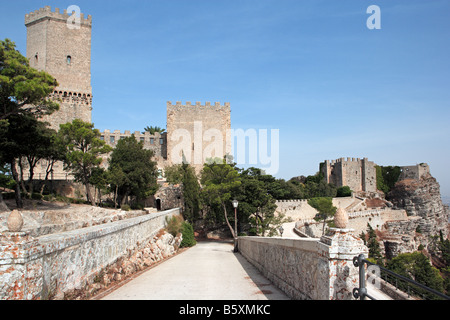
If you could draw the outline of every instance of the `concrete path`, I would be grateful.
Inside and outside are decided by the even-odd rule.
[[[101,300],[289,300],[289,298],[268,280],[239,253],[233,253],[233,247],[232,243],[214,242],[199,242],[197,245],[153,268],[127,283],[108,295],[104,296]]]
[[[282,225],[284,230],[283,229],[283,233],[282,237],[285,238],[300,238],[294,231],[295,226],[296,222],[289,222],[291,223],[286,223]]]

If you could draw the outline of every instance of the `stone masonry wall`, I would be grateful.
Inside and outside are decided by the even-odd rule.
[[[206,102],[204,106],[199,102],[192,104],[187,101],[185,106],[178,102],[174,105],[170,102],[167,102],[167,140],[168,146],[167,153],[167,157],[170,164],[179,164],[183,161],[188,161],[199,172],[207,158],[217,157],[222,159],[224,155],[231,154],[231,111],[229,102],[222,105],[217,102],[213,104]]]
[[[362,159],[348,158],[341,158],[333,161],[327,160],[320,165],[320,170],[323,175],[327,183],[332,183],[338,187],[344,186],[348,186],[355,192],[363,191],[368,192],[376,192],[376,174],[375,163],[366,158]]]
[[[353,299],[352,292],[353,288],[358,287],[358,269],[354,267],[352,261],[353,257],[362,253],[367,255],[368,249],[364,245],[362,240],[357,238],[344,229],[333,229],[331,235],[316,239],[293,239],[246,237],[239,238],[239,252],[277,286],[293,299],[300,300],[348,300]]]
[[[134,252],[150,248],[155,236],[166,224],[166,217],[179,214],[179,209],[173,209],[167,211],[133,218],[76,230],[34,238],[23,232],[3,232],[0,237],[0,299],[46,299],[50,297],[63,297],[67,293],[82,289],[94,283],[106,268]],[[173,254],[173,250],[168,249],[166,256]],[[173,242],[170,238],[168,242]]]
[[[91,42],[92,16],[85,18],[83,13],[80,13],[79,24],[74,26],[68,23],[70,17],[67,11],[61,12],[57,7],[53,13],[51,7],[47,6],[25,15],[25,24],[27,28],[27,56],[31,67],[48,72],[57,80],[58,84],[50,98],[58,101],[61,109],[50,116],[46,116],[42,119],[49,122],[52,128],[58,130],[60,124],[71,122],[76,118],[91,123],[92,98],[91,75]]]

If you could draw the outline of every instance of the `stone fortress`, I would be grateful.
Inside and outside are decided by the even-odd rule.
[[[47,72],[57,79],[59,85],[55,89],[51,97],[60,103],[60,110],[42,120],[49,122],[52,129],[59,130],[59,125],[78,119],[91,123],[92,117],[93,98],[91,83],[91,46],[92,16],[80,13],[79,22],[65,10],[61,12],[57,7],[53,13],[50,5],[25,15],[25,25],[27,29],[27,54],[31,67]],[[144,148],[153,150],[155,155],[154,159],[157,163],[158,169],[162,172],[164,168],[173,164],[181,163],[181,159],[195,165],[197,171],[209,156],[222,157],[231,153],[231,145],[229,139],[231,124],[229,103],[223,104],[206,102],[203,106],[199,101],[192,105],[189,101],[183,106],[180,101],[173,105],[168,101],[167,106],[167,132],[151,134],[147,132],[132,131],[106,130],[101,133],[101,138],[109,145],[114,147],[120,139],[134,135],[137,140],[143,142]],[[53,179],[71,180],[70,174],[64,172],[62,162],[53,167]],[[36,167],[36,177],[46,168],[46,163],[42,163]],[[213,150],[208,150],[210,140],[216,142],[223,141]],[[178,133],[183,133],[189,135],[184,137]],[[216,131],[211,135],[211,129]]]
[[[375,163],[367,159],[341,158],[321,163],[319,170],[323,173],[325,181],[339,186],[349,186],[354,192],[354,198],[334,200],[337,206],[344,208],[348,211],[352,222],[360,221],[354,225],[357,230],[364,230],[369,222],[382,230],[397,229],[396,233],[404,236],[398,241],[411,243],[417,237],[413,234],[418,226],[430,234],[435,235],[446,228],[448,220],[448,208],[444,207],[440,198],[439,185],[430,173],[428,165],[404,166],[399,181],[399,187],[392,191],[393,201],[385,201],[385,196],[377,190]],[[66,123],[78,118],[87,122],[92,122],[91,45],[92,17],[80,14],[78,23],[72,24],[66,9],[62,13],[57,7],[54,12],[47,6],[25,16],[25,24],[27,28],[27,57],[32,67],[46,71],[55,77],[59,84],[51,96],[60,102],[60,110],[52,115],[43,119],[49,122],[52,128],[58,129],[60,124]],[[167,102],[167,132],[154,134],[128,131],[123,132],[107,130],[101,133],[101,138],[108,144],[114,147],[120,139],[134,135],[137,140],[143,142],[144,148],[153,150],[158,167],[162,171],[166,167],[182,160],[191,163],[198,170],[207,158],[212,156],[221,158],[231,152],[230,132],[231,132],[230,103],[188,103],[184,105],[180,102],[173,103]],[[304,200],[278,201],[277,212],[284,213],[293,218],[303,227],[308,226],[312,233],[314,212]],[[170,187],[161,180],[164,186],[155,197],[155,201],[171,198],[180,200],[180,191]],[[54,167],[53,179],[70,180],[70,175],[63,171],[62,163]],[[174,206],[173,202],[156,206],[163,210]],[[35,169],[37,174],[47,166],[43,164]],[[421,241],[417,240],[415,246]]]
[[[428,164],[423,163],[412,166],[400,166],[401,172],[394,188],[387,195],[377,189],[376,164],[368,159],[342,158],[331,161],[327,160],[320,164],[319,170],[327,183],[332,183],[339,187],[348,185],[353,192],[351,197],[333,198],[333,205],[346,211],[349,218],[348,228],[353,229],[355,234],[360,234],[367,231],[368,223],[375,230],[382,241],[381,244],[387,256],[392,257],[404,252],[416,251],[421,243],[425,248],[430,242],[431,237],[438,235],[442,232],[444,239],[448,237],[448,223],[450,215],[449,207],[443,204],[441,197],[439,184],[431,174]],[[300,236],[316,238],[322,235],[322,222],[317,222],[314,218],[318,212],[308,204],[308,200],[279,200],[277,204],[277,213],[286,215],[295,221],[295,230]]]
[[[320,164],[320,171],[323,175],[327,183],[331,183],[338,187],[347,186],[355,192],[377,193],[376,164],[366,158],[361,159],[357,158],[341,158],[336,160],[326,160]],[[418,180],[423,176],[430,173],[429,166],[424,163],[413,166],[400,166],[401,174],[399,180],[412,179]]]
[[[331,183],[338,187],[347,186],[353,191],[376,192],[376,171],[374,162],[369,161],[367,158],[362,159],[348,158],[342,158],[331,161],[327,160],[320,166],[320,171],[324,176],[327,183]]]

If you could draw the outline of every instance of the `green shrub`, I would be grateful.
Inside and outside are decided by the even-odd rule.
[[[182,237],[183,238],[181,243],[180,246],[181,247],[191,247],[197,244],[196,243],[193,228],[188,222],[183,222],[182,225],[181,229]]]
[[[121,206],[121,209],[124,211],[130,211],[131,209],[129,205],[125,204]]]
[[[167,226],[166,228],[169,233],[175,237],[180,233],[182,232],[183,222],[184,222],[183,217],[179,215],[174,215],[176,216],[171,216],[173,217],[169,219],[166,217]]]
[[[352,190],[347,186],[342,186],[337,189],[337,197],[348,197],[352,195]]]
[[[31,199],[36,200],[42,200],[43,196],[39,193],[32,193],[31,198]]]

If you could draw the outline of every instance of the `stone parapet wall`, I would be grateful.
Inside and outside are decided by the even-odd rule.
[[[355,234],[360,234],[367,231],[367,224],[369,223],[373,229],[392,231],[389,227],[390,224],[394,225],[406,223],[412,218],[408,217],[405,210],[376,209],[375,209],[347,213],[349,217],[349,222],[347,227],[353,229]],[[322,221],[319,222],[313,219],[301,219],[296,222],[295,227],[302,233],[314,238],[320,237],[322,233],[323,225]],[[332,222],[332,219],[328,220]]]
[[[277,207],[276,209],[276,213],[286,215],[286,217],[290,217],[295,220],[302,219],[312,219],[319,212],[309,205],[307,200],[303,199],[295,199],[293,200],[277,200],[275,203]]]
[[[358,287],[358,269],[354,267],[352,261],[353,257],[362,253],[367,255],[368,249],[364,245],[362,240],[354,236],[345,229],[332,229],[332,234],[318,239],[297,239],[275,238],[245,237],[239,238],[239,250],[242,255],[278,287],[294,300],[353,300],[352,289]]]
[[[52,296],[64,296],[64,293],[83,288],[93,282],[95,278],[106,268],[114,263],[119,259],[129,255],[133,251],[141,250],[160,230],[166,226],[166,218],[180,214],[180,209],[173,209],[167,211],[85,228],[62,233],[48,235],[33,239],[28,233],[20,232],[16,233],[6,232],[2,233],[0,237],[0,299],[46,299]]]

